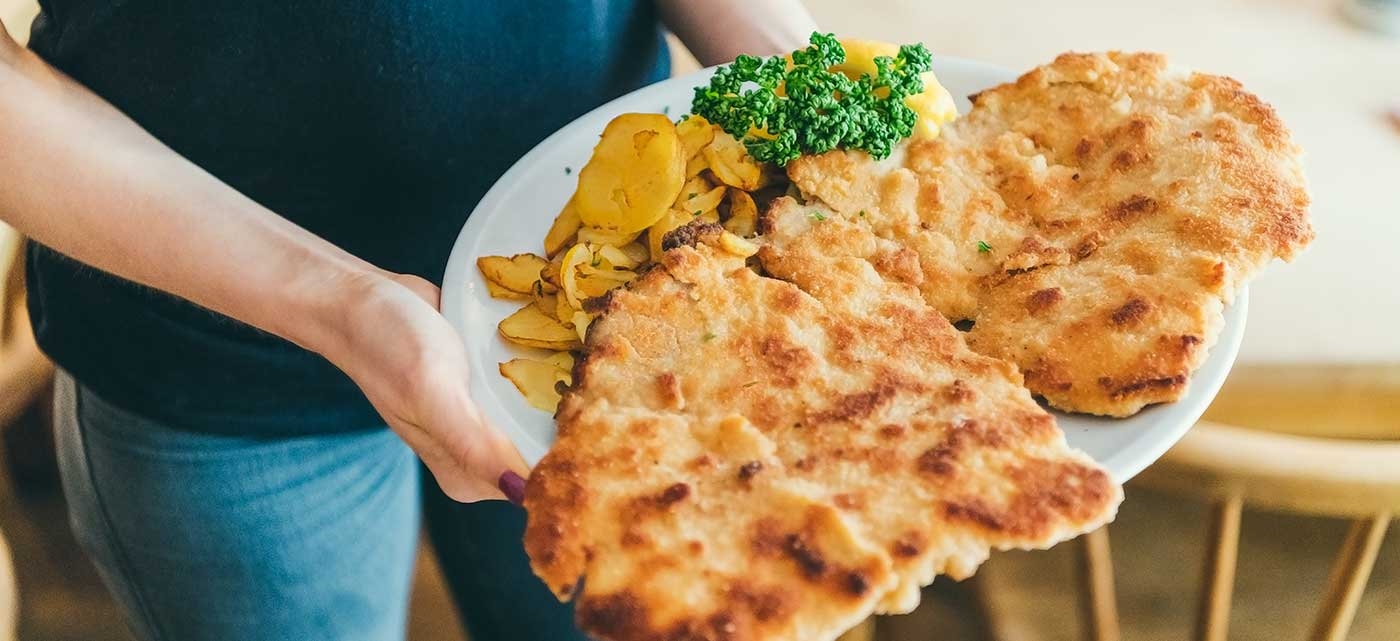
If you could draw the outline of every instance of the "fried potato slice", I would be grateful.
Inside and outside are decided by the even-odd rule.
[[[569,352],[563,352],[543,360],[526,358],[518,358],[499,364],[498,368],[501,375],[510,380],[532,407],[553,414],[561,398],[557,384],[562,382],[566,386],[572,383],[571,374],[573,359]]]
[[[522,346],[556,350],[569,350],[581,347],[580,338],[575,332],[540,310],[534,303],[524,306],[500,322],[498,330],[502,337],[508,341]]]
[[[573,197],[571,197],[557,216],[547,233],[544,240],[545,255],[551,258],[575,243],[582,224]]]
[[[747,191],[752,191],[762,186],[763,174],[762,168],[755,159],[750,156],[742,143],[729,134],[722,132],[715,136],[712,142],[704,148],[703,154],[710,169],[719,180],[726,185]]]
[[[572,324],[577,334],[579,341],[585,341],[587,336],[587,331],[592,321],[593,317],[589,313],[582,311],[576,311],[572,318]]]
[[[477,266],[487,280],[505,289],[527,297],[531,297],[541,279],[540,274],[542,268],[548,264],[547,260],[537,255],[525,253],[508,258],[501,256],[484,256],[477,259]]]
[[[752,238],[756,233],[756,227],[758,215],[757,207],[751,195],[741,190],[733,189],[726,194],[729,207],[728,218],[723,221],[724,228],[735,235],[745,238]]]
[[[576,277],[577,291],[580,296],[581,300],[602,296],[609,291],[626,283],[628,281],[614,278],[609,273],[594,271],[590,273],[582,273]]]
[[[580,265],[592,263],[593,257],[592,251],[585,243],[579,243],[565,253],[559,269],[560,288],[570,305],[577,310],[582,308],[582,297],[579,293],[577,279],[577,269]]]
[[[698,217],[706,212],[715,211],[722,202],[728,189],[722,185],[703,192],[684,192],[678,200],[675,209],[691,213],[694,217]]]
[[[585,226],[578,230],[577,242],[598,245],[624,246],[634,240],[640,235],[641,230],[626,233],[622,233]]]
[[[494,298],[508,300],[529,300],[532,296],[511,290],[487,278],[486,283],[488,294]]]
[[[572,319],[575,312],[580,311],[577,307],[573,306],[563,292],[556,294],[556,305],[555,312],[552,316],[568,327],[572,329],[573,325]]]
[[[652,260],[658,260],[663,252],[662,243],[666,234],[694,220],[697,217],[688,212],[672,209],[660,220],[649,229],[647,233],[648,249]]]
[[[700,176],[705,170],[709,169],[708,162],[703,153],[697,155],[686,162],[685,171],[685,175],[688,179],[694,177]]]
[[[607,125],[591,159],[580,172],[575,200],[577,209],[584,224],[602,230],[622,234],[638,232],[650,226],[665,214],[684,181],[684,150],[674,125],[663,114],[631,114],[620,115]]]
[[[696,197],[713,189],[717,186],[701,175],[693,175],[688,177],[678,194],[672,208],[683,209],[687,208],[682,204],[688,200]]]
[[[703,117],[691,114],[675,126],[683,148],[683,157],[688,161],[693,159],[700,155],[703,148],[711,143],[715,136],[718,128]]]
[[[638,265],[644,264],[650,260],[650,253],[646,245],[638,241],[625,245],[619,248],[619,249],[632,259]]]
[[[541,291],[537,291],[533,298],[532,303],[537,306],[545,315],[560,321],[557,311],[561,296],[558,291],[547,293]]]
[[[632,255],[624,251],[619,246],[606,245],[599,247],[597,253],[608,266],[629,270],[638,267],[644,259],[639,260]]]

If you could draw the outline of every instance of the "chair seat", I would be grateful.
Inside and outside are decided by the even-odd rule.
[[[1346,440],[1283,434],[1202,421],[1159,461],[1141,474],[1134,483],[1209,500],[1246,496],[1250,505],[1283,511],[1352,518],[1400,510],[1400,441]]]

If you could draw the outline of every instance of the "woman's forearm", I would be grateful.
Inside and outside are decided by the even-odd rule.
[[[817,29],[815,22],[800,0],[657,0],[662,19],[704,66],[728,63],[740,54],[765,55],[784,54],[807,45],[810,34]]]
[[[169,149],[117,110],[13,42],[0,27],[0,218],[34,239],[76,259],[131,280],[172,293],[320,352],[335,344],[336,295],[379,273],[374,267],[268,211]]]

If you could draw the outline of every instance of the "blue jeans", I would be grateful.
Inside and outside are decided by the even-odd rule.
[[[289,439],[249,439],[197,433],[163,425],[114,407],[60,372],[56,395],[56,438],[71,523],[78,540],[125,612],[137,637],[145,641],[402,640],[422,508],[472,641],[515,640],[563,641],[585,638],[572,626],[570,609],[560,605],[530,573],[520,543],[524,513],[507,503],[459,505],[441,494],[408,448],[388,429]]]

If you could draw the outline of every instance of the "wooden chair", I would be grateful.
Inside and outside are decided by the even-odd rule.
[[[1227,637],[1243,506],[1308,515],[1352,519],[1351,528],[1336,559],[1308,641],[1342,641],[1346,637],[1391,517],[1400,507],[1400,440],[1365,438],[1334,432],[1326,436],[1280,433],[1202,421],[1160,461],[1141,474],[1133,483],[1211,502],[1213,506],[1208,531],[1206,560],[1194,638],[1200,641],[1224,641]],[[1117,641],[1121,638],[1116,610],[1108,530],[1104,528],[1078,539],[1081,592],[1085,637],[1090,641]]]

